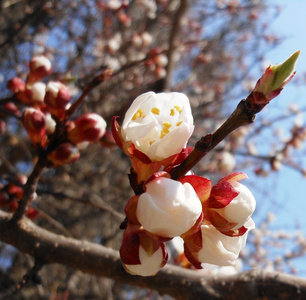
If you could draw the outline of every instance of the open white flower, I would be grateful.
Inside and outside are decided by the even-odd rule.
[[[171,237],[179,236],[186,232],[194,225],[201,214],[202,210],[201,202],[192,186],[188,183],[181,184],[181,182],[162,177],[153,180],[146,185],[146,192],[140,195],[137,206],[136,213],[137,218],[145,230],[162,237]]]
[[[217,265],[221,266],[225,266],[234,265],[236,260],[238,257],[240,252],[244,247],[246,243],[248,232],[241,236],[233,237],[225,235],[218,231],[214,226],[210,225],[201,225],[202,239],[202,248],[195,256],[198,261],[204,263],[208,263]],[[249,219],[245,225],[248,229],[248,231],[255,227],[253,220]]]
[[[133,275],[148,276],[152,276],[156,274],[163,266],[165,262],[164,260],[164,256],[163,251],[161,247],[151,255],[150,255],[146,252],[142,246],[140,246],[139,249],[139,259],[141,263],[139,264],[130,265],[128,264],[124,264],[124,269],[125,267],[126,271]]]
[[[159,161],[178,153],[185,147],[194,129],[193,120],[189,99],[183,93],[164,93],[156,94],[153,92],[148,92],[136,98],[126,113],[122,126],[122,136],[125,141],[131,141],[137,149],[147,155],[153,161]]]

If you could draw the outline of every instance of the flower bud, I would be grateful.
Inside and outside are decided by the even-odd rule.
[[[7,88],[13,92],[14,94],[20,92],[24,91],[25,89],[25,85],[24,81],[20,78],[19,77],[15,77],[11,79],[7,82]]]
[[[87,113],[77,119],[74,123],[74,128],[68,132],[68,138],[71,143],[77,144],[86,141],[93,143],[101,139],[105,132],[106,128],[106,123],[104,119],[99,115],[95,113]]]
[[[134,230],[135,225],[129,225],[124,234],[122,245],[120,249],[120,256],[124,267],[127,272],[133,275],[148,276],[153,276],[166,264],[168,256],[167,252],[164,245],[158,238],[151,235],[147,235],[145,231],[141,230]]]
[[[58,146],[55,150],[48,155],[48,161],[54,166],[52,167],[57,167],[62,165],[71,163],[77,160],[80,156],[80,154],[78,148],[70,143],[63,143]]]
[[[46,121],[44,113],[37,109],[33,108],[26,108],[22,116],[22,122],[24,126],[34,145],[39,144],[42,146],[44,146],[46,142]]]
[[[202,211],[201,203],[193,187],[188,183],[181,184],[183,183],[164,177],[152,179],[145,187],[146,191],[140,195],[138,201],[136,211],[136,217],[143,227],[146,230],[158,236],[170,238],[184,234],[186,232],[193,227],[200,216]]]
[[[10,102],[6,102],[8,103],[5,103],[3,107],[4,107],[4,109],[13,114],[16,116],[18,116],[20,114],[20,110],[19,109],[15,104],[16,103]]]
[[[220,171],[221,172],[225,174],[228,173],[232,172],[235,167],[236,163],[236,162],[235,158],[233,154],[227,151],[225,151],[220,155],[220,159],[218,163],[218,168]]]
[[[207,197],[207,193],[204,197],[200,196],[200,200],[202,201],[204,217],[209,222],[218,230],[224,234],[231,236],[239,236],[245,233],[246,229],[244,225],[248,221],[255,209],[256,203],[252,193],[243,185],[237,182],[247,177],[244,173],[236,172],[223,178],[216,184],[211,189],[209,197]]]
[[[201,229],[202,247],[200,251],[196,252],[191,251],[188,247],[189,240],[185,245],[185,251],[186,255],[190,261],[197,261],[201,263],[208,263],[221,266],[227,266],[234,265],[238,257],[240,252],[245,246],[248,232],[241,236],[233,237],[228,236],[223,234],[217,230],[214,226],[210,225],[202,225]],[[251,218],[247,223],[248,231],[254,228],[254,223]]]
[[[253,195],[247,187],[242,184],[238,182],[231,182],[231,184],[238,193],[238,194],[228,205],[223,208],[217,210],[220,215],[225,218],[228,222],[233,223],[238,224],[231,229],[233,230],[238,229],[242,227],[249,220],[255,209],[256,205],[256,201]]]
[[[66,109],[71,97],[68,88],[63,84],[59,82],[49,82],[47,85],[46,90],[46,94],[44,100],[47,106],[49,111],[52,116],[57,118],[61,121],[65,116]]]
[[[23,103],[30,106],[41,106],[45,103],[43,103],[46,91],[46,86],[44,83],[40,82],[35,82],[35,83],[31,85],[27,85],[25,90],[17,94],[18,99]]]
[[[260,110],[274,98],[279,95],[284,86],[292,79],[295,73],[294,71],[296,62],[301,51],[297,51],[289,57],[286,61],[281,64],[276,65],[268,67],[262,77],[258,80],[254,89],[248,97],[247,99],[252,105]]]
[[[38,81],[52,73],[52,66],[50,60],[46,57],[42,55],[37,55],[39,56],[34,56],[30,61],[29,65],[30,71],[27,79],[27,83],[32,83]]]
[[[139,151],[143,153],[153,161],[159,161],[181,152],[186,145],[188,140],[192,133],[194,128],[192,115],[189,100],[183,93],[164,93],[156,94],[152,92],[148,92],[136,98],[126,113],[122,126],[121,134],[124,141],[131,141]]]

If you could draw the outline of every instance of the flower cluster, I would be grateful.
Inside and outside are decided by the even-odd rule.
[[[6,207],[10,212],[14,212],[16,211],[18,207],[18,203],[22,198],[24,193],[23,189],[23,185],[26,183],[27,179],[24,175],[20,175],[19,177],[18,175],[17,181],[19,185],[11,183],[4,184],[0,183],[0,208],[2,208]],[[36,209],[32,207],[28,207],[26,214],[27,217],[33,220],[39,217],[39,213]],[[35,192],[33,196],[30,200],[31,204],[35,201],[37,197],[36,193]]]
[[[172,238],[180,236],[184,241],[184,249],[185,255],[191,264],[196,268],[201,268],[201,263],[208,263],[220,265],[233,265],[246,242],[247,232],[255,227],[251,216],[255,209],[255,200],[251,192],[243,185],[238,182],[247,176],[237,172],[222,178],[217,184],[213,185],[209,179],[191,174],[183,176],[176,180],[171,178],[170,171],[187,157],[191,150],[185,146],[194,129],[189,99],[182,93],[165,93],[157,94],[150,92],[142,95],[135,99],[128,110],[120,127],[115,117],[113,123],[113,134],[118,146],[129,156],[133,167],[130,176],[131,185],[136,195],[130,198],[125,208],[127,218],[122,227],[125,228],[120,254],[124,268],[130,273],[145,276],[155,275],[166,263],[168,254],[164,243]]]
[[[53,144],[48,148],[48,161],[51,167],[55,167],[75,161],[81,156],[79,150],[87,146],[87,144],[99,141],[104,135],[106,131],[106,122],[102,117],[95,113],[88,113],[81,116],[74,120],[69,120],[69,112],[71,96],[68,87],[60,81],[50,81],[45,84],[41,80],[52,73],[52,67],[51,63],[47,57],[40,55],[32,58],[29,64],[29,71],[25,83],[20,77],[15,77],[8,81],[7,86],[14,94],[16,99],[26,106],[22,114],[22,119],[23,125],[35,147],[46,149],[53,140]],[[54,137],[56,133],[59,138],[54,142]],[[15,113],[17,108],[12,104],[7,108],[15,107]]]

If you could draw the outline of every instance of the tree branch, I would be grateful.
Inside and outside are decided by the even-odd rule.
[[[93,275],[107,277],[129,284],[157,290],[161,294],[168,294],[178,299],[260,299],[264,298],[269,299],[304,299],[306,294],[306,280],[290,275],[256,270],[229,276],[204,275],[201,271],[189,270],[167,264],[155,277],[143,277],[130,275],[124,271],[117,251],[90,242],[77,240],[52,233],[39,227],[26,218],[21,218],[17,223],[13,220],[11,215],[0,210],[0,240],[14,246],[22,252],[27,253],[46,264],[59,263]]]

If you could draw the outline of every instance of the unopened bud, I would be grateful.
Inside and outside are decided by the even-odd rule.
[[[39,106],[43,105],[46,89],[46,85],[41,82],[37,82],[32,85],[27,85],[25,90],[17,94],[18,99],[23,103],[30,106]]]
[[[75,122],[75,127],[69,132],[68,133],[68,140],[75,144],[81,143],[82,141],[95,142],[102,138],[105,132],[106,124],[105,120],[99,115],[95,113],[88,113],[78,118]]]
[[[44,100],[46,104],[51,115],[61,120],[65,117],[65,115],[66,109],[71,97],[68,88],[63,84],[59,82],[49,82],[47,85],[45,98]]]
[[[39,144],[43,146],[45,145],[46,139],[46,122],[44,113],[37,109],[33,108],[27,108],[24,112],[22,116],[22,121],[24,126],[34,145]]]
[[[299,56],[300,50],[291,55],[284,63],[268,67],[262,77],[258,80],[254,89],[248,97],[247,99],[253,107],[259,111],[274,98],[279,95],[284,86],[292,79],[295,73],[294,71],[296,62]]]
[[[7,88],[13,92],[14,94],[25,90],[25,85],[24,81],[20,78],[19,77],[15,77],[11,79],[7,82]]]
[[[27,83],[32,83],[38,81],[44,77],[49,76],[52,72],[52,66],[50,60],[46,57],[42,55],[37,55],[39,56],[35,56],[31,59],[29,64],[30,72],[27,79]]]
[[[74,145],[70,143],[64,143],[60,145],[55,149],[55,150],[48,155],[48,161],[54,166],[52,167],[57,167],[63,165],[71,163],[77,160],[80,156],[80,154],[78,148]]]

